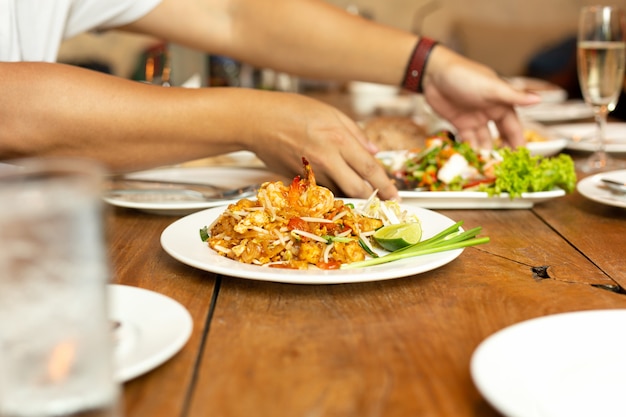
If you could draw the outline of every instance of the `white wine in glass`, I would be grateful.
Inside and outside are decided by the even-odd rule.
[[[605,6],[591,6],[582,8],[580,15],[577,49],[579,83],[585,101],[593,107],[596,121],[598,128],[597,149],[579,168],[584,172],[592,172],[620,168],[624,166],[622,162],[616,161],[608,156],[605,149],[605,130],[608,114],[615,109],[617,103],[624,84],[624,74],[626,62],[626,14],[621,9]]]

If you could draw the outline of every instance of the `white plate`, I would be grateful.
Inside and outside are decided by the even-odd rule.
[[[175,300],[158,293],[135,287],[119,285],[109,285],[110,309],[110,320],[119,321],[120,325],[115,331],[115,357],[116,367],[115,378],[120,382],[124,382],[143,374],[161,365],[177,353],[186,343],[190,337],[193,325],[191,317],[187,310]]]
[[[442,266],[452,261],[462,253],[462,249],[427,255],[360,269],[336,270],[291,270],[266,267],[241,263],[219,255],[200,240],[199,229],[209,225],[225,210],[222,206],[191,214],[173,223],[165,229],[161,236],[161,244],[165,251],[180,262],[199,269],[225,275],[256,280],[301,284],[330,284],[363,282],[390,279],[419,274]],[[405,210],[416,214],[421,221],[423,229],[423,238],[427,239],[455,223],[450,218],[423,208],[403,206]],[[344,201],[359,204],[363,200],[344,199]]]
[[[473,354],[471,362],[471,374],[478,389],[493,406],[508,417],[587,417],[591,416],[614,417],[626,415],[626,404],[624,400],[624,388],[626,384],[626,333],[622,330],[626,321],[626,310],[597,310],[552,315],[523,322],[504,329],[492,335],[480,344]]]
[[[575,123],[571,124],[554,125],[548,128],[557,137],[564,138],[568,140],[566,148],[571,150],[593,152],[596,148],[595,136],[597,131],[597,126],[593,123]],[[607,124],[606,129],[606,151],[610,153],[622,153],[626,152],[626,123],[622,122],[612,122]]]
[[[626,208],[626,194],[621,194],[613,192],[602,183],[601,178],[607,178],[626,183],[626,170],[618,170],[616,171],[605,172],[588,177],[578,182],[577,189],[583,196],[591,200],[607,205]]]
[[[5,163],[0,162],[0,172],[4,171],[8,172],[15,169],[16,167],[17,166]]]
[[[531,91],[541,97],[543,103],[561,103],[567,99],[567,91],[557,85],[541,79],[528,77],[510,77],[506,79],[511,85],[518,89],[522,90]]]
[[[204,182],[224,187],[235,188],[267,181],[287,180],[277,174],[261,168],[249,168],[220,166],[218,167],[177,167],[157,169],[129,174],[128,178],[201,183]],[[123,194],[103,198],[106,202],[115,206],[136,209],[155,214],[182,215],[207,208],[225,205],[234,200],[205,201],[188,199],[181,194],[174,195],[149,193],[145,195]]]
[[[496,196],[489,196],[487,192],[471,191],[422,191],[400,190],[399,194],[404,204],[417,206],[430,209],[524,209],[531,208],[536,204],[555,198],[564,196],[567,192],[559,188],[549,191],[530,193],[524,193],[519,197],[511,199],[506,192]],[[377,158],[386,166],[396,167],[401,165],[406,158],[406,151],[386,151],[377,153]]]
[[[528,149],[532,155],[538,155],[546,157],[551,156],[557,154],[565,148],[567,144],[567,140],[560,138],[558,139],[554,139],[538,142],[529,142],[525,145]]]
[[[559,189],[549,191],[532,193],[523,193],[521,197],[517,197],[512,199],[507,194],[503,194],[496,196],[489,196],[486,192],[464,191],[438,191],[434,192],[424,191],[400,191],[399,194],[404,204],[414,204],[421,207],[433,209],[523,209],[532,208],[536,203],[540,203],[555,198],[565,196],[565,190]]]
[[[554,122],[592,118],[594,114],[593,109],[582,100],[572,100],[560,103],[552,103],[548,102],[526,107],[519,107],[517,110],[521,117],[531,119],[538,122]]]
[[[522,122],[525,133],[537,136],[543,139],[542,141],[529,141],[525,145],[533,156],[537,155],[546,157],[554,155],[564,149],[567,144],[567,140],[562,138],[555,137],[551,131],[547,130],[545,126],[539,123],[526,120]],[[489,127],[494,138],[500,137],[499,131],[493,122],[489,122]]]

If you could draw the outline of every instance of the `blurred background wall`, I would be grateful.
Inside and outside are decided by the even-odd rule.
[[[596,4],[598,0],[326,0],[342,8],[354,8],[380,22],[435,38],[452,48],[469,57],[492,67],[503,76],[522,75],[529,59],[538,52],[561,42],[569,36],[575,36],[579,9],[584,5]],[[602,4],[625,5],[624,0],[603,0]]]

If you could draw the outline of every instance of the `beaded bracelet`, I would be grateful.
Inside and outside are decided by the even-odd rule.
[[[428,37],[420,37],[413,51],[407,66],[402,84],[402,87],[408,90],[418,93],[422,93],[423,91],[422,84],[424,71],[431,52],[438,42]]]

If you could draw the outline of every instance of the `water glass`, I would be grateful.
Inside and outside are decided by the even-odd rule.
[[[0,171],[0,300],[0,417],[119,417],[120,386],[114,379],[112,326],[108,314],[107,285],[109,276],[102,229],[101,181],[104,172],[92,162],[79,160],[34,159],[17,161],[10,165],[4,165]]]

